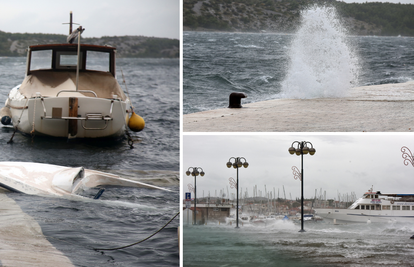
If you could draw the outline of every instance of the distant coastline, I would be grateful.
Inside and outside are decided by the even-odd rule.
[[[109,45],[117,48],[117,57],[123,57],[148,58],[179,58],[179,39],[174,39],[139,36],[114,36],[112,37],[106,36],[99,38],[82,38],[82,43],[97,45]],[[67,35],[49,34],[10,33],[0,31],[0,56],[26,56],[27,46],[39,44],[66,43]]]
[[[312,5],[322,4],[335,7],[342,23],[351,35],[360,35],[365,36],[369,35],[384,36],[414,36],[414,4],[398,4],[374,2],[360,4],[356,3],[349,4],[344,2],[332,0],[317,1],[315,0],[286,0],[270,1],[252,0],[246,1],[230,2],[223,0],[184,0],[183,7],[183,19],[184,31],[207,31],[230,32],[261,32],[284,33],[291,33],[295,32],[296,28],[300,23],[300,11]]]

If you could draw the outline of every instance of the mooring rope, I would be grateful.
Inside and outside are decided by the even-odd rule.
[[[28,109],[28,107],[27,104],[29,99],[27,98],[26,97],[26,101],[22,109],[22,111],[15,127],[14,126],[14,131],[11,138],[7,143],[8,144],[14,143],[13,142],[13,138],[16,132],[17,132],[17,128],[20,123],[22,116],[26,106],[27,106]]]
[[[132,244],[127,245],[125,246],[114,248],[95,248],[89,245],[82,245],[80,246],[84,246],[86,248],[97,251],[109,251],[118,250],[134,246],[135,245],[139,244],[149,239],[161,231],[177,217],[180,213],[179,211],[178,213],[171,218],[166,224],[154,233],[144,239],[141,240]],[[39,232],[38,231],[39,236],[43,236],[63,242],[73,245],[79,245],[65,240],[63,239],[57,238],[50,236],[44,235],[43,233]]]
[[[110,251],[113,250],[118,250],[134,246],[135,245],[139,244],[149,239],[165,228],[168,224],[172,222],[172,220],[176,218],[180,213],[179,211],[175,216],[170,219],[164,226],[154,233],[146,238],[132,244],[127,245],[125,246],[113,248],[95,248],[93,249],[97,251],[100,250]]]

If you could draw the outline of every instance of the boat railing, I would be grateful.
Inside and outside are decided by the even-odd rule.
[[[90,93],[94,95],[96,97],[98,97],[96,93],[94,91],[90,90],[76,90],[78,91],[70,90],[60,90],[56,95],[56,97],[58,97],[60,93],[66,92],[70,92],[74,93],[72,92],[86,93]]]
[[[104,116],[100,113],[89,113],[85,114],[85,117],[69,117],[62,116],[60,111],[58,116],[53,115],[53,109],[52,112],[52,116],[47,116],[46,113],[47,115],[46,107],[44,102],[44,98],[38,94],[37,97],[39,97],[41,101],[43,109],[43,116],[41,116],[41,119],[53,119],[74,120],[80,120],[81,122],[81,126],[86,130],[102,130],[106,129],[108,125],[108,121],[112,121],[113,119],[112,115],[113,111],[114,102],[116,101],[120,102],[120,100],[118,99],[113,99],[111,100],[111,104],[109,110],[109,115]],[[86,126],[86,121],[89,121],[104,121],[104,126],[100,128],[94,127],[94,128]],[[73,92],[73,91],[68,90],[68,91]],[[64,91],[66,90],[61,90]],[[92,92],[94,91],[89,91]]]

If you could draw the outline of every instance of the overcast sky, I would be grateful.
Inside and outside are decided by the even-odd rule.
[[[343,194],[354,192],[359,197],[373,185],[375,190],[384,193],[413,193],[414,177],[414,169],[413,165],[405,166],[402,156],[401,147],[406,146],[414,152],[414,136],[403,134],[361,134],[317,135],[313,134],[303,135],[273,134],[255,135],[183,135],[183,192],[189,192],[188,184],[194,185],[194,178],[184,174],[189,167],[202,167],[206,176],[197,178],[197,197],[207,196],[209,191],[212,198],[222,190],[227,196],[227,187],[230,195],[237,189],[230,189],[229,178],[233,177],[236,181],[236,169],[225,167],[230,157],[245,157],[250,167],[239,169],[239,190],[245,192],[247,187],[249,196],[252,196],[253,186],[257,185],[257,190],[266,191],[273,191],[275,187],[275,194],[284,197],[283,190],[284,185],[287,198],[300,198],[300,181],[294,179],[291,167],[296,166],[300,169],[301,160],[299,156],[289,154],[288,149],[294,141],[310,141],[316,150],[315,156],[304,155],[304,178],[305,198],[314,198],[316,188],[318,194],[325,191],[328,198],[337,198],[338,193]]]
[[[73,0],[67,1],[45,0],[38,0],[34,1],[24,0],[13,1],[7,0],[0,0],[0,31],[16,33],[41,33],[68,34],[69,26],[61,24],[69,21],[69,12],[73,11],[73,20],[81,25],[86,29],[82,36],[87,37],[115,36],[134,35],[139,35],[151,37],[162,37],[178,39],[180,35],[180,0],[118,0],[114,1],[104,0]]]

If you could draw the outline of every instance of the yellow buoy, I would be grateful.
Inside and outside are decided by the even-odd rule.
[[[135,132],[138,132],[144,129],[145,125],[145,122],[143,118],[135,113],[134,111],[129,119],[128,126],[130,129],[131,130]]]

